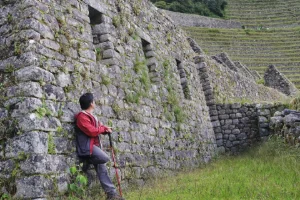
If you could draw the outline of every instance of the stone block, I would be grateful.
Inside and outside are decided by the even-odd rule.
[[[233,119],[233,125],[235,125],[239,124],[239,119]]]
[[[74,118],[77,113],[81,111],[80,105],[77,103],[71,102],[67,102],[63,108],[62,107],[63,114],[60,118],[61,121],[64,122],[74,122]]]
[[[34,131],[33,132],[29,132],[13,138],[7,141],[5,150],[7,158],[16,157],[21,153],[27,153],[46,154],[48,151],[48,134],[44,132],[40,132]]]
[[[96,55],[94,51],[88,50],[81,50],[80,48],[79,52],[79,56],[84,58],[89,59],[93,61],[96,61]]]
[[[218,133],[217,135],[216,133],[216,137],[217,141],[218,139],[222,139],[223,138],[223,134],[222,133]]]
[[[218,147],[223,146],[223,140],[222,139],[218,139],[217,141],[216,139],[216,143]]]
[[[233,146],[238,146],[240,143],[240,141],[234,141],[232,142]]]
[[[59,46],[61,45],[56,42],[52,40],[47,39],[43,39],[39,41],[41,42],[40,43],[46,47],[56,51],[59,51],[61,47]]]
[[[15,74],[17,81],[23,82],[30,81],[42,81],[46,83],[51,83],[55,81],[55,78],[53,74],[45,70],[38,67],[32,66],[28,67],[22,68],[16,71]]]
[[[112,42],[112,43],[116,40],[109,34],[104,34],[99,37],[101,43],[108,42]]]
[[[120,58],[120,56],[115,50],[111,49],[106,49],[108,50],[104,50],[102,54],[103,59],[118,58]]]
[[[52,85],[48,84],[44,86],[43,89],[46,94],[46,98],[52,100],[56,100],[63,101],[65,100],[65,96],[64,91],[61,87],[59,87]]]
[[[247,137],[246,133],[241,133],[237,135],[238,140],[246,140],[247,138]]]
[[[54,142],[55,152],[59,154],[66,154],[75,152],[76,146],[76,145],[72,140],[68,139],[69,137],[73,136],[72,134],[68,132],[68,137],[64,136],[65,137],[53,137]]]
[[[21,170],[26,174],[38,174],[36,173],[43,174],[65,172],[68,168],[68,166],[66,157],[62,155],[50,155],[32,154],[34,155],[30,155],[30,157],[20,165]]]
[[[232,123],[232,119],[226,119],[225,122],[226,125],[231,125]]]
[[[30,199],[34,198],[47,196],[49,191],[50,191],[55,188],[53,188],[53,181],[43,176],[32,176],[28,177],[23,177],[16,180],[16,189],[17,191],[15,195],[14,194],[14,198],[26,198]]]
[[[229,115],[225,114],[223,115],[219,115],[219,119],[224,120],[225,119],[229,119]],[[220,113],[220,112],[219,111],[219,113]]]
[[[35,82],[23,82],[25,83],[20,83],[16,86],[9,87],[7,90],[7,96],[10,97],[34,97],[41,98],[43,97],[42,92],[42,90],[40,84]]]
[[[109,41],[104,41],[106,42],[103,42],[97,45],[95,45],[96,48],[100,48],[102,50],[114,49],[114,47],[113,43]]]
[[[72,85],[72,83],[71,79],[70,74],[66,74],[62,72],[60,73],[58,73],[57,77],[56,81],[57,79],[57,85],[60,87],[65,87],[69,85]]]
[[[225,146],[228,148],[232,147],[233,146],[231,141],[227,141]]]
[[[92,33],[97,35],[101,35],[108,34],[112,33],[113,29],[113,27],[111,25],[102,23],[103,24],[98,24],[93,26],[92,29]],[[100,41],[102,41],[101,39],[100,37]]]
[[[229,135],[229,140],[231,141],[235,141],[236,140],[236,136],[232,134]]]
[[[19,123],[18,125],[21,130],[27,132],[34,130],[49,131],[56,131],[58,127],[62,126],[61,125],[60,121],[57,119],[53,117],[47,117],[39,118],[41,117],[34,113],[30,113],[32,114],[28,114],[23,117],[19,119]]]
[[[15,169],[15,165],[16,165],[15,161],[12,159],[4,161],[0,161],[0,177],[2,180],[5,179],[9,179],[11,176],[12,171]]]
[[[239,103],[235,103],[231,105],[231,107],[232,109],[236,109],[241,108],[242,105]]]
[[[239,129],[236,129],[232,130],[232,133],[235,134],[235,135],[240,133],[240,130]]]
[[[264,128],[269,128],[269,123],[261,123],[260,122],[259,127]]]
[[[236,117],[238,118],[242,118],[244,116],[240,113],[236,113]]]

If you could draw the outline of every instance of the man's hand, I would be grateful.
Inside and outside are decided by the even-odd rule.
[[[112,127],[107,127],[106,133],[112,133]]]

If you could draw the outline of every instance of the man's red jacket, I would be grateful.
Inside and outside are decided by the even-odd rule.
[[[93,149],[93,145],[99,146],[100,144],[100,142],[98,136],[99,134],[103,134],[107,132],[108,128],[108,127],[101,125],[101,123],[96,120],[94,116],[87,112],[83,111],[81,111],[75,116],[76,122],[77,127],[89,137],[90,137],[90,156],[92,153]]]

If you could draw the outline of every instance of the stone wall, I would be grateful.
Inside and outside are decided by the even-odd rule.
[[[280,73],[274,65],[270,65],[266,71],[264,75],[265,85],[272,88],[276,89],[287,95],[294,96],[297,92],[298,90],[293,83],[288,80],[282,73]]]
[[[274,104],[245,104],[236,103],[232,104],[217,104],[215,112],[210,115],[217,119],[214,128],[217,144],[219,151],[224,152],[237,153],[246,149],[250,147],[257,142],[266,140],[271,133],[269,124],[271,116],[276,112],[274,111],[280,111],[284,109],[284,105]]]
[[[163,10],[166,14],[170,16],[175,23],[179,26],[197,27],[216,28],[225,28],[229,29],[236,28],[242,28],[242,26],[240,22],[232,20],[226,20],[214,18],[207,17],[198,15],[192,14],[179,13],[166,10]]]
[[[300,112],[295,110],[292,110],[286,109],[281,112],[276,112],[272,118],[271,116],[270,123],[271,132],[284,138],[286,143],[297,146],[298,147],[300,143],[300,128],[299,124],[300,120]]]
[[[149,178],[176,172],[183,168],[193,168],[204,162],[208,162],[215,152],[215,138],[198,73],[193,59],[195,55],[190,47],[185,34],[164,14],[147,1],[125,1],[91,0],[77,1],[22,0],[18,1],[1,1],[0,38],[1,49],[0,56],[0,93],[0,130],[0,188],[2,192],[10,193],[14,198],[40,198],[50,195],[55,195],[66,190],[69,179],[67,169],[76,163],[73,128],[74,114],[79,111],[78,99],[83,92],[93,92],[98,106],[95,113],[104,124],[112,125],[114,129],[113,137],[118,153],[117,158],[123,186],[141,185]],[[107,138],[102,137],[105,149],[107,146]],[[109,168],[112,176],[114,174],[113,169]]]

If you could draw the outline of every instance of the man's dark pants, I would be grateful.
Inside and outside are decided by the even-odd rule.
[[[100,181],[101,185],[104,190],[108,195],[112,195],[116,194],[116,189],[109,176],[108,175],[107,168],[105,163],[106,163],[110,160],[107,154],[97,146],[94,145],[93,148],[93,152],[91,158],[90,158],[86,161],[89,161],[87,162],[93,164],[95,169],[97,173],[98,178]]]

